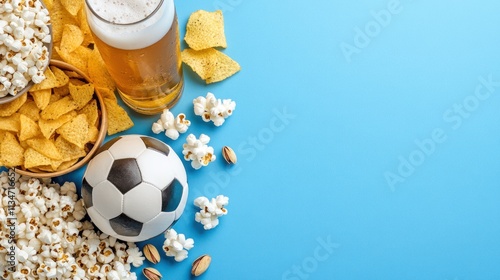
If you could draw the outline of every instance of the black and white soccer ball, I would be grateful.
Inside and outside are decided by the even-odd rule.
[[[82,196],[88,214],[93,222],[102,232],[128,242],[137,242],[149,239],[162,233],[173,225],[180,217],[184,210],[188,194],[187,174],[181,160],[175,152],[166,144],[154,138],[140,135],[127,135],[114,138],[102,146],[88,164],[82,181]]]

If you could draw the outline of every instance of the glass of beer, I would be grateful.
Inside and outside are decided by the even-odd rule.
[[[151,115],[156,114],[176,104],[182,94],[183,86],[182,62],[180,55],[180,44],[178,23],[173,0],[85,0],[87,20],[97,46],[110,74],[116,83],[118,91],[123,101],[131,108],[139,113]]]

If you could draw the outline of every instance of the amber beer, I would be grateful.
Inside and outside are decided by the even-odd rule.
[[[179,31],[173,0],[155,0],[151,1],[137,0],[86,0],[87,19],[95,41],[110,74],[117,84],[118,91],[124,102],[131,108],[137,112],[150,115],[160,113],[163,109],[172,107],[180,98],[183,88],[183,78],[181,65]]]

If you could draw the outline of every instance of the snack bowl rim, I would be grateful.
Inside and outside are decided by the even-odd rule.
[[[98,91],[94,88],[94,94],[97,98],[101,113],[100,116],[100,120],[99,133],[97,139],[88,153],[82,158],[73,165],[66,169],[52,172],[35,172],[18,168],[14,168],[15,172],[19,174],[36,178],[51,178],[60,176],[65,175],[80,168],[86,164],[94,155],[100,147],[105,138],[107,133],[108,121],[107,113],[103,98]],[[49,65],[58,67],[64,70],[68,70],[73,71],[77,73],[83,77],[88,83],[93,81],[82,71],[74,66],[62,61],[51,59]]]

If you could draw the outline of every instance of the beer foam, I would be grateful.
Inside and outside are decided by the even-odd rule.
[[[163,0],[162,6],[148,19],[141,21],[155,10],[160,0],[150,1],[126,0],[87,0],[86,6],[87,18],[89,26],[96,36],[109,45],[116,48],[128,50],[144,48],[153,44],[160,40],[169,30],[173,22],[175,14],[174,0]],[[100,17],[108,22],[103,21],[92,14],[97,14]],[[90,5],[94,13],[89,8]]]

